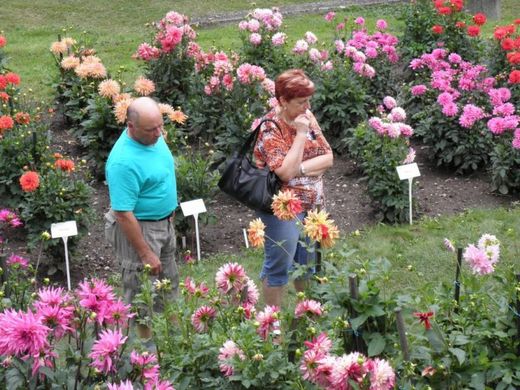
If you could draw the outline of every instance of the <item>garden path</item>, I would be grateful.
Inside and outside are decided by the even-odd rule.
[[[310,13],[323,13],[329,11],[338,10],[344,8],[358,5],[359,6],[363,6],[379,4],[386,4],[403,2],[405,0],[329,0],[327,1],[310,2],[280,6],[279,9],[284,16],[289,16]],[[236,22],[243,20],[249,11],[233,11],[235,12],[215,13],[210,16],[204,16],[193,18],[191,23],[201,26],[206,26],[224,24]]]
[[[466,177],[457,176],[437,169],[426,160],[429,151],[425,147],[417,146],[417,160],[421,173],[414,191],[420,212],[413,219],[423,216],[433,217],[443,215],[458,213],[470,208],[492,208],[509,205],[516,200],[512,197],[492,195],[485,171]],[[335,155],[334,167],[325,176],[325,182],[328,210],[338,226],[342,234],[348,234],[358,229],[362,230],[379,222],[373,212],[363,179],[353,160],[347,157]],[[220,192],[214,200],[206,202],[208,213],[214,214],[217,220],[214,225],[200,225],[202,258],[218,253],[238,253],[245,248],[242,229],[247,227],[254,215],[252,211]],[[96,221],[92,224],[89,234],[81,242],[77,259],[82,259],[73,270],[73,279],[79,280],[88,275],[106,276],[118,269],[111,248],[104,244],[104,235],[102,219],[104,213],[109,207],[107,188],[104,183],[94,183],[95,195],[92,204],[96,213]],[[188,245],[195,247],[194,238],[188,238]],[[69,148],[76,142],[70,139],[66,146]]]

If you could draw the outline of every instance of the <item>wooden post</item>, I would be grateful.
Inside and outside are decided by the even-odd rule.
[[[472,14],[475,14],[479,12],[486,14],[487,18],[492,20],[496,20],[500,19],[501,13],[501,0],[467,0],[465,9]]]
[[[456,272],[455,285],[455,289],[454,298],[457,303],[457,307],[454,311],[458,311],[458,307],[460,299],[460,275],[461,269],[462,253],[463,249],[461,248],[457,248],[457,263]]]
[[[355,350],[356,351],[366,354],[367,347],[361,335],[361,327],[356,331],[352,329],[353,333],[353,339]],[[349,287],[351,299],[355,300],[359,300],[359,294],[357,276],[355,275],[349,275]],[[358,313],[357,313],[353,306],[351,308],[351,313],[352,317],[356,317]]]
[[[318,242],[315,243],[316,262],[316,266],[315,270],[316,274],[320,274],[322,267],[322,261],[321,244]],[[317,205],[317,211],[320,212],[322,208],[321,205]]]
[[[516,350],[516,354],[520,356],[520,291],[517,291],[516,294],[516,343],[517,341]],[[516,274],[516,281],[517,285],[520,285],[520,274]]]
[[[404,322],[401,310],[400,308],[399,308],[395,310],[397,327],[399,335],[400,342],[402,353],[403,351],[403,357],[405,361],[409,361],[410,359],[409,351],[407,342],[406,333]]]
[[[357,279],[356,275],[350,275],[349,278],[349,287],[351,298],[357,300],[359,297],[359,295],[357,283]]]

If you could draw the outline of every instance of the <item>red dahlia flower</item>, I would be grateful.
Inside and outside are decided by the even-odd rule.
[[[463,0],[450,0],[450,5],[456,9],[456,11],[461,11],[463,7]]]
[[[483,13],[478,13],[473,16],[473,21],[475,24],[480,26],[485,24],[487,20],[486,15]]]
[[[455,24],[456,27],[462,29],[466,27],[466,23],[463,21],[457,21]]]
[[[412,314],[419,319],[419,321],[425,325],[425,330],[427,330],[431,329],[430,317],[431,317],[435,314],[432,312],[425,312],[423,313],[417,312]]]
[[[451,7],[447,7],[444,6],[437,8],[437,10],[440,15],[450,15],[452,13],[452,9]]]
[[[501,46],[503,50],[508,51],[513,50],[515,47],[515,42],[513,39],[509,38],[506,38],[501,41]]]
[[[509,64],[517,65],[515,64],[520,64],[520,52],[518,51],[514,51],[516,52],[511,52],[507,54],[507,60],[511,63]]]
[[[480,27],[477,25],[470,25],[472,26],[468,26],[467,31],[469,36],[474,37],[479,36],[480,34]]]
[[[434,25],[432,28],[432,32],[436,34],[442,34],[444,30],[442,26],[438,25]]]
[[[15,85],[19,85],[21,80],[19,75],[13,72],[10,72],[4,75],[8,83]]]
[[[7,78],[3,75],[0,74],[0,91],[5,89],[6,88],[8,83]]]
[[[0,116],[0,134],[1,134],[6,130],[11,129],[14,125],[14,123],[13,118],[7,115],[2,115],[4,116]]]
[[[509,83],[514,84],[519,84],[520,82],[520,70],[512,70],[509,76]]]
[[[7,39],[4,37],[6,36],[0,35],[0,48],[5,47],[6,43],[7,43]]]

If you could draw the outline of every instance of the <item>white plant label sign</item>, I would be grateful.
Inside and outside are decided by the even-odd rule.
[[[197,215],[201,213],[207,212],[203,199],[196,199],[190,201],[184,202],[180,204],[183,214],[185,217],[193,215]]]
[[[76,221],[68,221],[59,223],[55,223],[51,224],[51,238],[61,238],[65,237],[74,236],[78,234],[77,226]]]
[[[70,271],[69,262],[67,242],[69,236],[74,236],[78,234],[77,226],[76,221],[72,220],[73,221],[68,221],[59,223],[55,223],[51,224],[51,238],[62,238],[64,245],[67,279],[68,290],[70,291],[71,289]]]
[[[411,163],[413,164],[409,164],[398,166],[396,167],[400,180],[410,179],[416,177],[420,176],[419,168],[418,167],[417,163]]]
[[[193,215],[195,222],[196,235],[197,253],[197,260],[200,261],[200,241],[198,223],[198,215],[207,211],[203,199],[197,199],[185,202],[180,204],[183,215],[186,217]]]
[[[408,180],[409,186],[409,220],[411,226],[412,224],[412,183],[414,177],[419,177],[420,175],[419,169],[417,163],[413,163],[411,164],[407,164],[396,167],[397,172],[400,180]]]

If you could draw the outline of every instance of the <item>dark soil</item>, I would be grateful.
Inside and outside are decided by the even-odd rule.
[[[416,179],[415,196],[420,211],[413,218],[418,219],[422,216],[437,216],[461,212],[470,208],[490,208],[509,205],[514,199],[508,196],[499,196],[491,194],[488,178],[483,172],[466,177],[457,176],[434,168],[427,160],[428,149],[417,145],[417,161],[422,175]],[[353,160],[343,156],[336,156],[333,167],[325,176],[325,184],[328,210],[344,235],[357,229],[363,229],[378,222],[375,214],[362,177]],[[105,277],[118,270],[111,248],[104,243],[103,215],[109,207],[107,187],[103,182],[93,182],[94,195],[92,204],[96,217],[87,236],[83,237],[79,243],[77,252],[71,256],[71,274],[74,284],[86,277]],[[252,211],[220,192],[214,200],[206,201],[207,212],[216,216],[216,224],[200,225],[201,245],[201,254],[203,258],[221,252],[238,253],[245,247],[243,235],[243,230],[254,216]],[[80,152],[74,139],[62,130],[54,132],[55,147],[64,154],[80,157]],[[18,233],[10,239],[9,249],[21,251],[23,247],[23,235]],[[195,247],[194,238],[187,238],[188,246]],[[58,275],[53,278],[64,282],[63,275]],[[36,259],[36,254],[29,254],[32,259]]]

